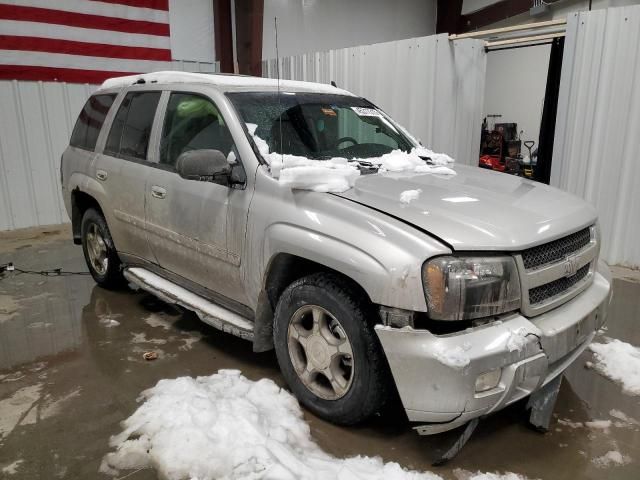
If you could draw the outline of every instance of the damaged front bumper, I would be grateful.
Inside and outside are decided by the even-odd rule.
[[[421,434],[434,434],[453,429],[473,419],[496,411],[535,392],[562,373],[587,347],[605,320],[610,297],[610,274],[607,266],[601,261],[592,284],[582,293],[568,302],[544,314],[531,318],[515,314],[487,325],[452,334],[437,336],[425,330],[400,329],[388,327],[377,328],[376,332],[385,351],[396,385],[409,420],[424,424],[415,428]],[[500,376],[496,387],[477,392],[476,383],[478,377],[489,372]],[[449,352],[456,352],[455,358],[450,359]]]

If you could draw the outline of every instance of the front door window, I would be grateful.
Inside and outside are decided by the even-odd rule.
[[[220,150],[227,159],[234,146],[232,136],[221,114],[211,100],[199,95],[188,93],[171,93],[167,108],[160,146],[160,163],[175,167],[177,159],[182,153],[194,150],[207,149]]]

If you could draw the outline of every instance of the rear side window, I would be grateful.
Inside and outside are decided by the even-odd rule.
[[[130,92],[125,96],[115,117],[105,146],[105,152],[114,156],[133,159],[146,160],[150,135],[157,106],[162,92]]]
[[[116,96],[115,94],[104,94],[100,95],[95,95],[89,98],[83,108],[78,118],[71,136],[70,145],[76,147],[92,151],[94,150],[100,130],[108,113],[110,108],[114,101]]]

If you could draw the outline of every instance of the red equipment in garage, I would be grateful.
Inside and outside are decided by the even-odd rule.
[[[493,169],[494,170],[504,172],[506,168],[503,152],[503,136],[497,129],[490,132],[486,131],[483,135],[482,148],[481,150],[482,154],[479,159],[479,166],[483,168]]]

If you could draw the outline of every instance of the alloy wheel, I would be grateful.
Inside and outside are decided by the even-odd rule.
[[[326,400],[338,400],[348,393],[354,377],[354,363],[352,346],[340,322],[324,308],[314,305],[305,305],[297,310],[291,318],[288,329],[287,340],[290,359],[299,378],[306,388],[319,397]]]
[[[108,255],[106,243],[98,227],[95,223],[91,223],[87,231],[86,240],[87,251],[91,265],[96,272],[100,275],[105,275],[108,268]]]

